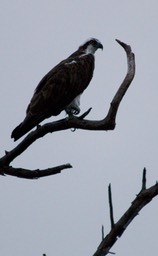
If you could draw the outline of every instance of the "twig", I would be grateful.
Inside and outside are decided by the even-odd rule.
[[[77,118],[80,118],[78,119],[82,120],[89,114],[92,109],[93,108],[89,108],[87,111]]]
[[[145,190],[146,188],[146,168],[144,168],[143,171],[142,184],[142,190]]]
[[[104,238],[104,226],[102,224],[102,241]]]
[[[115,226],[114,221],[113,210],[112,197],[111,184],[109,184],[108,189],[108,193],[109,203],[110,217],[111,225],[111,229],[114,228],[114,224]]]

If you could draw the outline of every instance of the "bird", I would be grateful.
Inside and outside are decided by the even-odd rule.
[[[11,137],[16,141],[35,127],[39,125],[42,121],[53,116],[57,116],[64,110],[68,116],[78,115],[80,112],[80,97],[83,92],[88,86],[93,76],[94,69],[95,65],[95,59],[94,55],[97,49],[103,49],[103,45],[98,39],[94,38],[90,38],[85,42],[73,53],[67,58],[62,61],[49,71],[42,79],[39,83],[36,88],[29,104],[26,110],[26,116],[22,122],[12,131]]]

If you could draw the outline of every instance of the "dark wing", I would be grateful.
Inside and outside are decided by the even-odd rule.
[[[90,55],[83,55],[75,57],[70,57],[60,63],[45,75],[38,85],[27,109],[26,113],[26,117],[22,123],[16,128],[14,130],[11,137],[16,140],[22,136],[45,119],[53,115],[56,116],[68,106],[72,101],[76,97],[84,91],[88,85],[93,75],[94,65],[94,56],[89,54]]]

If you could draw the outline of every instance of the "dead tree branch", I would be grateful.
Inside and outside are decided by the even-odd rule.
[[[84,119],[89,113],[91,109],[90,109],[79,117],[74,116],[67,118],[54,122],[48,123],[42,126],[38,126],[36,130],[31,132],[12,150],[6,153],[0,160],[0,174],[5,175],[3,174],[13,175],[18,177],[29,178],[29,171],[30,171],[30,178],[33,179],[49,175],[56,174],[49,171],[53,169],[53,168],[46,169],[46,175],[43,175],[43,171],[38,170],[38,176],[36,170],[34,171],[22,169],[20,168],[14,168],[9,166],[12,161],[18,156],[24,152],[31,144],[48,133],[52,133],[58,131],[70,129],[75,129],[94,130],[103,131],[112,130],[115,128],[116,118],[117,112],[120,104],[134,77],[135,73],[135,58],[130,46],[118,40],[116,40],[123,48],[125,50],[127,57],[127,65],[128,67],[126,76],[118,90],[115,95],[112,101],[107,115],[104,119],[100,120],[88,120]],[[58,168],[60,171],[64,168],[70,168],[70,165],[62,165],[62,169],[60,169],[60,166],[54,168]],[[20,169],[21,169],[22,173],[20,176]]]
[[[53,175],[60,173],[62,170],[66,169],[71,168],[73,167],[69,164],[64,164],[66,165],[62,165],[55,167],[49,168],[41,170],[37,169],[35,170],[31,170],[20,168],[14,168],[11,166],[7,166],[2,168],[2,169],[0,168],[1,175],[7,175],[15,176],[20,178],[33,179],[39,179],[37,178]]]
[[[134,200],[131,204],[131,205],[128,209],[123,215],[114,225],[111,229],[111,230],[101,242],[97,250],[93,255],[94,256],[104,256],[108,254],[109,253],[111,253],[110,250],[114,244],[115,244],[118,238],[121,237],[124,232],[128,226],[132,221],[139,213],[141,209],[147,205],[154,197],[158,195],[158,182],[154,185],[147,189],[146,188],[146,169],[144,168],[143,172],[142,185],[143,183],[141,190]],[[144,185],[145,182],[145,187]]]
[[[113,208],[112,199],[112,195],[111,184],[109,184],[108,189],[109,204],[110,214],[111,228],[112,229],[113,228],[115,224],[114,223]]]

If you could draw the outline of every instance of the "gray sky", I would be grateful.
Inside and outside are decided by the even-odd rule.
[[[36,86],[42,77],[55,65],[74,51],[89,37],[96,37],[104,44],[104,51],[96,51],[96,67],[94,77],[89,87],[81,98],[81,108],[83,112],[92,107],[89,119],[101,119],[106,115],[111,101],[126,73],[126,56],[121,47],[115,41],[115,37],[131,45],[136,57],[137,72],[136,76],[121,105],[118,113],[116,130],[107,132],[97,132],[76,130],[76,132],[66,131],[50,134],[34,143],[30,148],[13,162],[13,166],[33,169],[50,167],[70,162],[74,169],[64,170],[61,174],[32,181],[10,177],[0,177],[0,200],[1,204],[0,225],[0,248],[2,256],[41,256],[44,252],[48,256],[73,255],[77,256],[93,254],[101,240],[101,225],[104,224],[106,234],[110,228],[107,198],[107,184],[112,183],[115,221],[119,218],[130,205],[135,196],[140,191],[142,170],[147,167],[147,185],[152,186],[158,178],[157,150],[158,146],[157,136],[158,124],[157,116],[158,108],[158,91],[157,87],[158,75],[157,69],[158,49],[158,37],[157,33],[158,25],[158,4],[157,0],[123,1],[90,0],[80,1],[75,0],[59,1],[36,1],[8,1],[0,0],[0,29],[1,33],[0,48],[0,65],[1,69],[0,84],[1,145],[0,150],[2,156],[5,150],[11,150],[16,144],[10,138],[11,131],[23,120],[26,108]],[[132,223],[123,236],[112,249],[117,255],[125,256],[156,255],[158,248],[157,242],[158,230],[158,207],[157,198],[146,207]],[[64,117],[63,113],[57,118]]]

